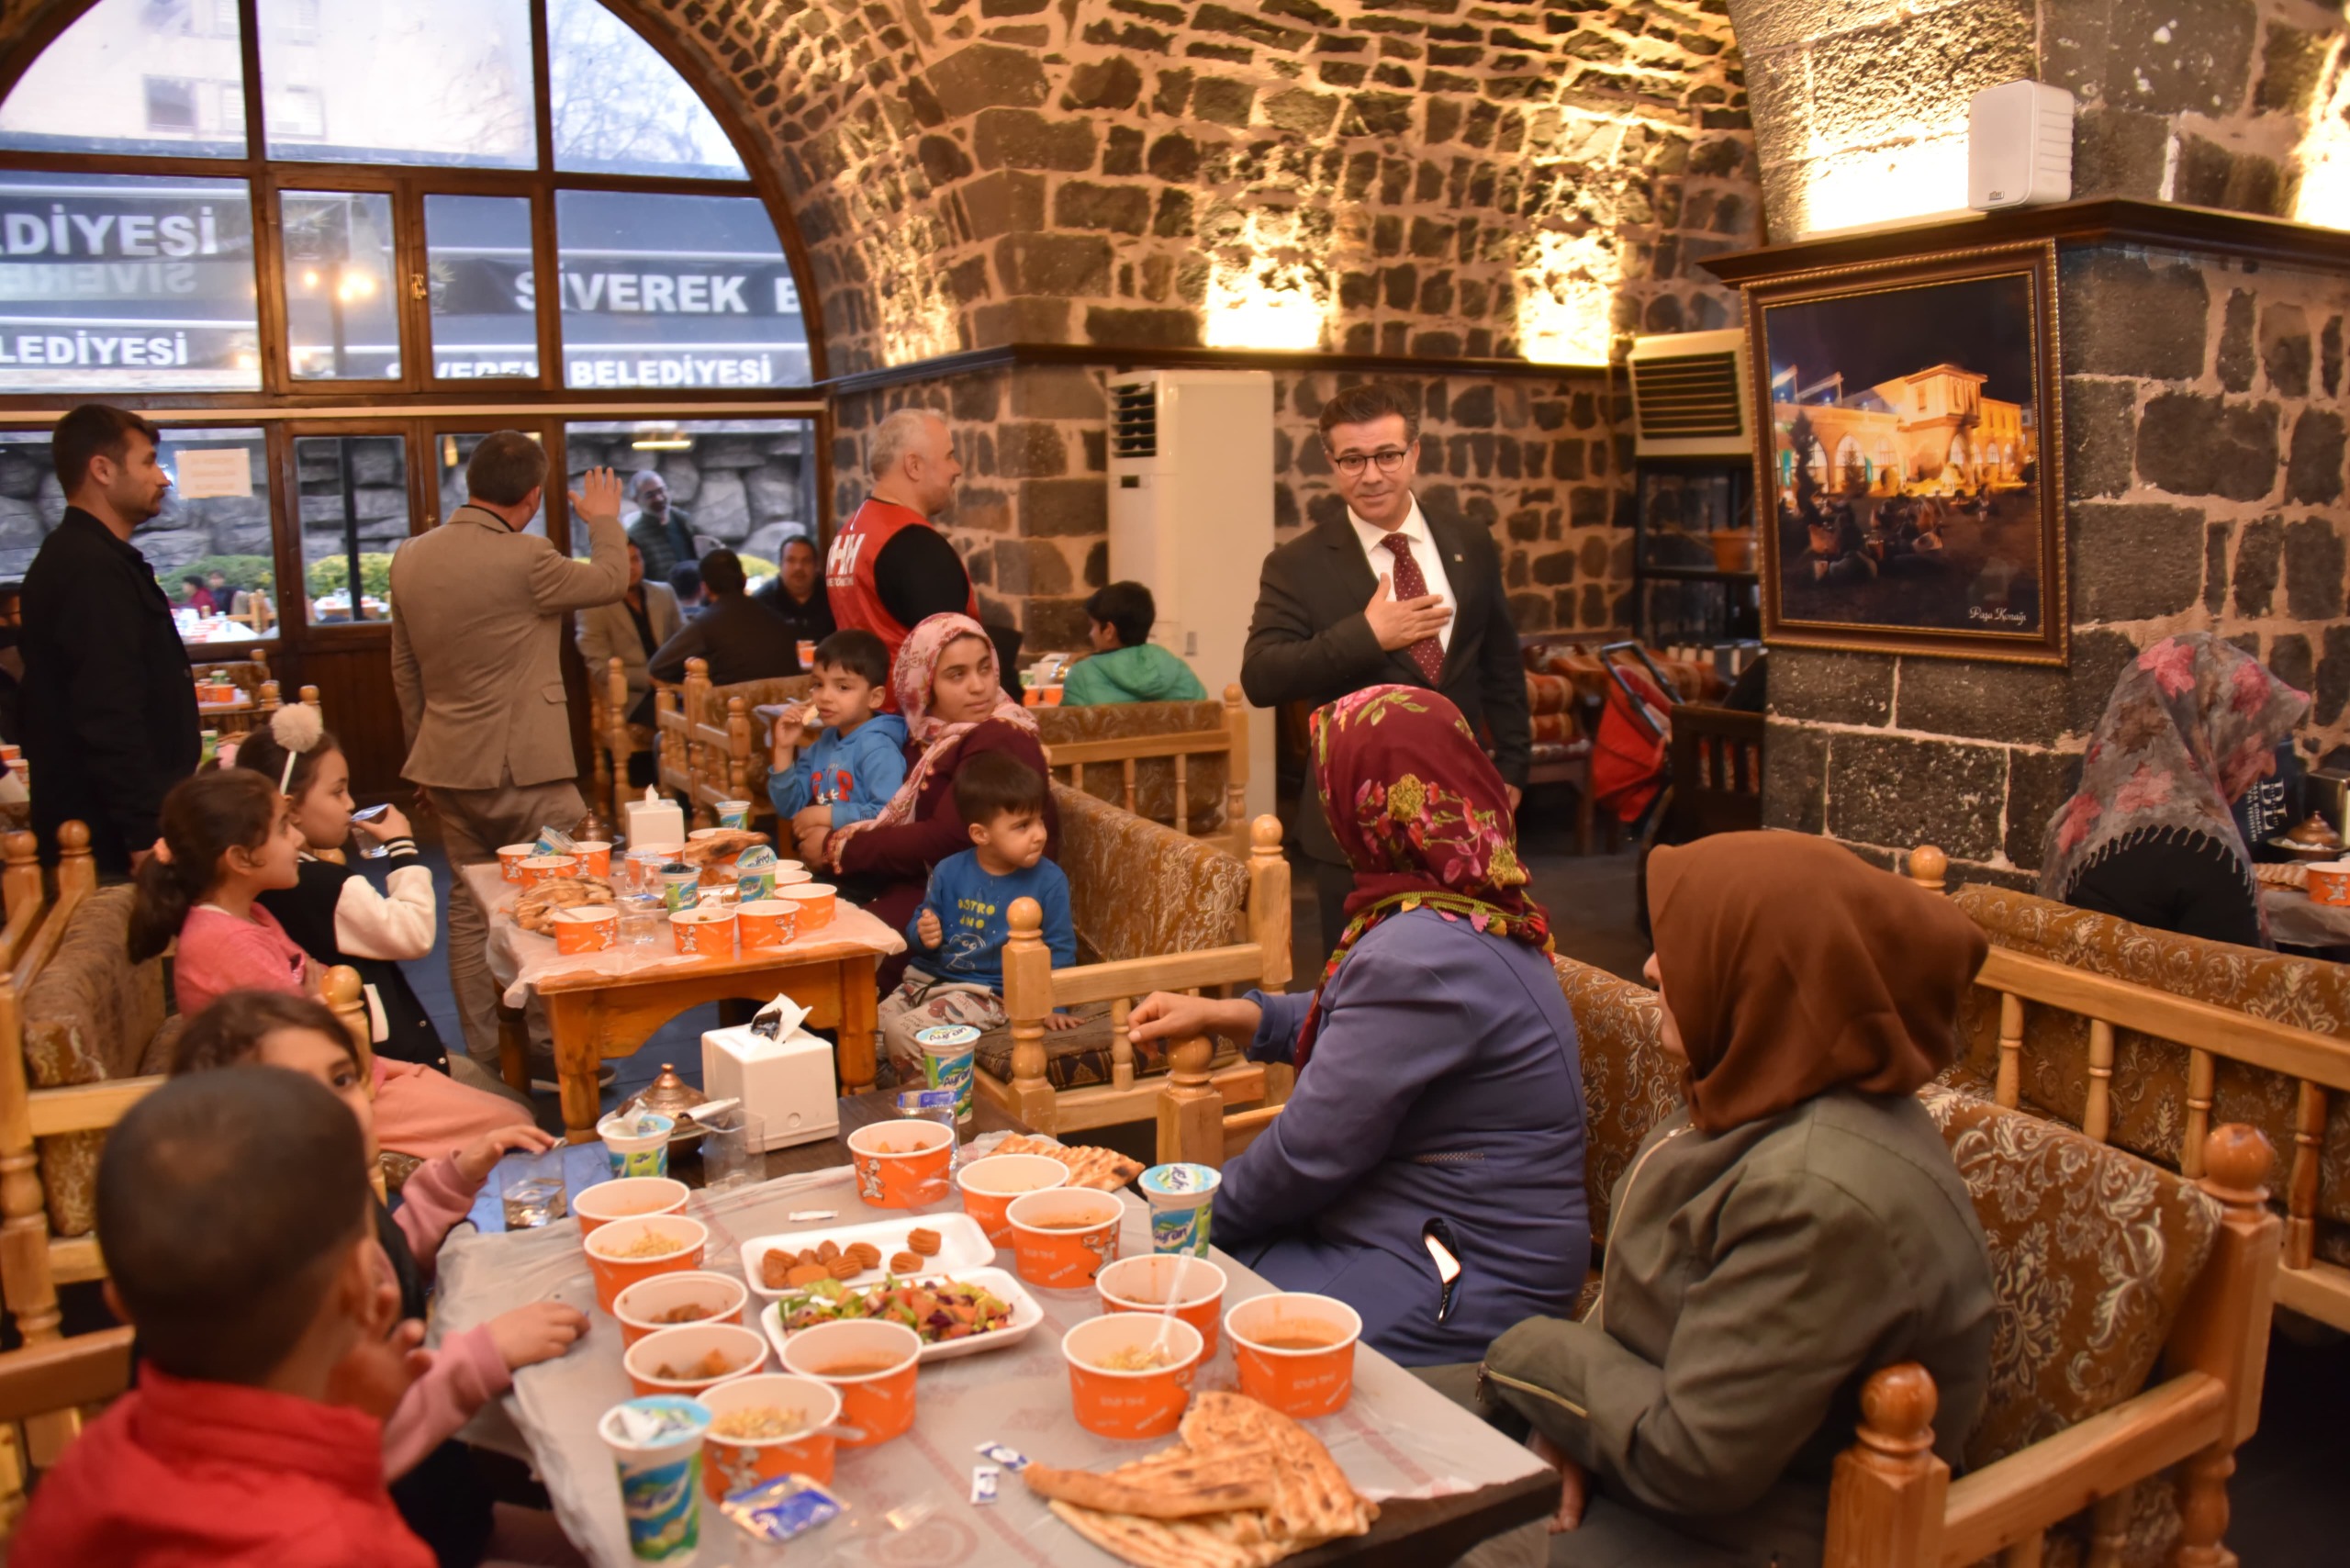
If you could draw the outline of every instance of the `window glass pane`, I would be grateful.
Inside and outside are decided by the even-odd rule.
[[[295,439],[305,584],[310,624],[349,623],[353,619],[348,588],[354,569],[361,582],[363,619],[375,622],[389,618],[389,569],[393,552],[410,532],[405,440],[396,434],[308,436]]]
[[[246,155],[241,33],[236,0],[100,0],[43,50],[0,105],[0,149],[241,158]]]
[[[555,166],[560,171],[745,179],[748,174],[727,136],[697,94],[651,45],[597,0],[548,0],[549,61]]]
[[[0,172],[0,391],[91,390],[251,390],[260,386],[251,207],[242,181]]]
[[[383,192],[283,192],[281,212],[291,374],[297,379],[386,379],[400,374],[397,306],[394,289],[396,255],[390,196]]]
[[[424,200],[430,281],[433,374],[438,378],[535,376],[539,372],[533,294],[531,207],[529,198],[428,195]]]
[[[200,429],[164,427],[159,456],[174,483],[160,510],[132,538],[173,600],[183,639],[193,646],[273,640],[277,634],[277,607],[272,553],[270,477],[263,431],[256,428]],[[62,517],[66,501],[52,472],[48,431],[0,432],[0,580],[21,579],[45,537]],[[201,594],[183,580],[191,574],[201,579]]]
[[[467,502],[466,465],[487,432],[438,432],[434,439],[439,463],[440,517],[444,523],[451,514]],[[522,532],[544,537],[548,532],[543,500]],[[540,439],[536,431],[527,431],[534,442]]]
[[[354,162],[390,162],[504,168],[532,168],[537,162],[528,0],[401,0],[397,4],[330,4],[325,0],[259,0],[267,156],[276,159]]]
[[[805,385],[810,375],[806,336],[791,276],[764,206],[755,198],[560,190],[556,195],[565,381],[571,387],[692,388]]]
[[[795,535],[816,537],[816,470],[812,423],[805,420],[690,420],[567,423],[564,439],[572,489],[589,468],[607,465],[630,477],[621,516],[636,541],[655,545],[647,565],[655,567],[676,545],[672,521],[692,538],[697,554],[721,546],[737,550],[755,589],[776,572],[784,539]],[[572,554],[586,559],[590,543],[584,522],[572,522]],[[642,475],[656,475],[667,501],[666,516]]]

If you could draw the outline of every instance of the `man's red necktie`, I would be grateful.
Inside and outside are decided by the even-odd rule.
[[[1380,542],[1394,554],[1396,563],[1393,575],[1392,596],[1399,601],[1425,597],[1429,590],[1412,551],[1410,539],[1398,532],[1390,533]],[[1444,653],[1439,640],[1431,634],[1410,645],[1404,652],[1421,670],[1431,689],[1438,686]]]

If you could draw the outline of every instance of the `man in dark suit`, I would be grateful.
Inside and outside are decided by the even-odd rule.
[[[1346,388],[1323,406],[1319,431],[1348,513],[1317,523],[1266,557],[1240,678],[1250,702],[1264,708],[1300,700],[1317,707],[1365,687],[1399,682],[1443,693],[1484,736],[1516,806],[1527,777],[1531,734],[1519,648],[1505,595],[1499,553],[1484,529],[1424,516],[1415,499],[1418,421],[1393,390],[1375,384]],[[1297,815],[1297,843],[1315,871],[1325,945],[1334,948],[1347,924],[1343,905],[1353,879],[1320,807],[1310,768]]]
[[[157,840],[162,799],[200,760],[199,722],[192,674],[168,599],[143,554],[130,543],[135,531],[161,511],[172,479],[158,462],[156,428],[134,413],[86,403],[61,420],[52,437],[52,465],[69,504],[60,523],[45,539],[23,583],[23,743],[31,775],[31,818],[44,861],[55,863],[58,828],[69,818],[85,822],[96,868],[108,877],[127,875]]]

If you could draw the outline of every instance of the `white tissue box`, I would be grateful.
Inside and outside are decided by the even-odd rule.
[[[625,833],[630,847],[650,845],[679,845],[686,841],[686,827],[682,810],[675,801],[625,801]]]
[[[761,1151],[834,1137],[839,1126],[838,1097],[832,1045],[800,1028],[778,1040],[755,1036],[747,1025],[709,1030],[702,1037],[703,1089],[711,1100],[740,1098],[746,1111],[762,1119]]]

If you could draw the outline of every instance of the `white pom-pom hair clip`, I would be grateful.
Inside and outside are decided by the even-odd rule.
[[[273,737],[286,753],[280,782],[281,794],[290,792],[290,778],[298,756],[315,748],[323,737],[323,720],[318,710],[306,702],[297,701],[282,707],[272,717],[270,727]]]

